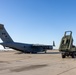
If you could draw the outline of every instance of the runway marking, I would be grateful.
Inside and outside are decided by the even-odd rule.
[[[58,74],[56,75],[60,75],[70,71],[74,69],[76,69],[76,67],[72,67],[74,68],[71,68]]]

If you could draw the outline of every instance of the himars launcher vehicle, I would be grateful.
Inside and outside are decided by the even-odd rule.
[[[46,53],[47,49],[50,49],[48,50],[53,49],[54,44],[55,45],[53,41],[53,45],[46,45],[34,44],[30,44],[22,43],[14,42],[7,32],[3,24],[0,24],[0,38],[1,38],[3,42],[1,43],[0,43],[4,48],[8,47],[22,52],[27,53],[31,53],[44,52]]]
[[[76,55],[76,48],[73,44],[73,42],[72,31],[66,31],[63,37],[62,37],[59,49],[60,53],[61,51],[62,58],[66,58],[64,57],[68,56],[66,57],[71,56],[73,59]],[[69,34],[68,35],[68,33],[69,33]]]

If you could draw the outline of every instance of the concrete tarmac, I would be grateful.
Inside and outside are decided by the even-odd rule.
[[[3,52],[5,51],[0,51],[0,75],[76,75],[76,58],[72,59],[74,58],[68,57],[64,59],[61,58],[61,55],[58,50],[50,50],[52,51],[48,51],[45,55],[45,53],[32,54],[28,54],[20,53],[17,51],[7,51]]]

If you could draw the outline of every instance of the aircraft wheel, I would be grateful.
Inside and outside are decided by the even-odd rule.
[[[45,52],[46,54],[46,51]]]
[[[37,52],[32,52],[32,54],[37,54]]]

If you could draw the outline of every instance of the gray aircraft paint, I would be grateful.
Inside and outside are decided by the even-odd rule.
[[[1,43],[0,43],[4,48],[8,47],[19,51],[27,53],[27,52],[30,53],[35,53],[45,51],[45,53],[47,49],[53,49],[53,45],[46,45],[34,44],[30,44],[22,43],[14,42],[10,36],[7,32],[3,24],[0,24],[0,38],[1,38],[3,42]]]

